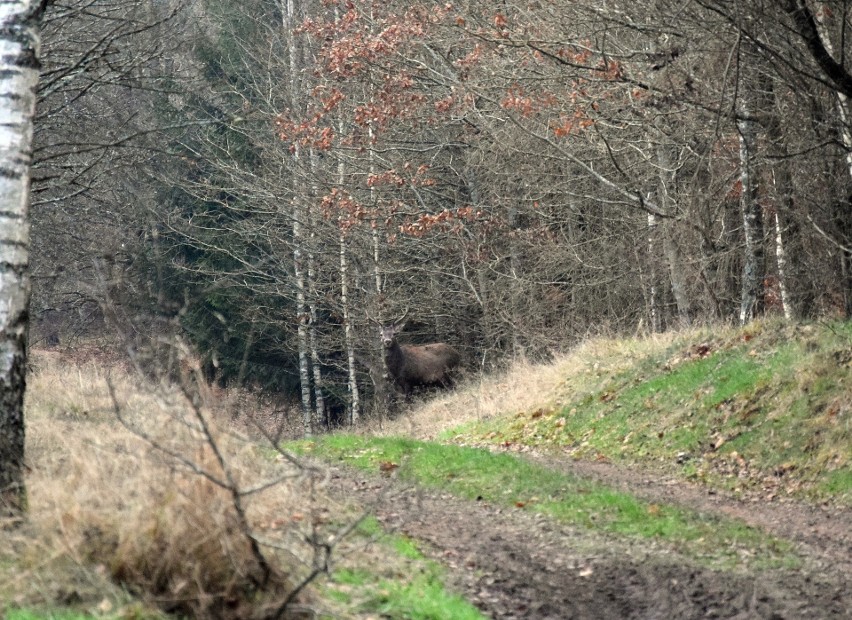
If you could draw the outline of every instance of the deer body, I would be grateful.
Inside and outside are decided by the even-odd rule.
[[[414,388],[435,386],[447,388],[452,387],[453,383],[451,372],[461,362],[461,356],[456,349],[446,343],[432,343],[424,345],[400,345],[397,340],[397,334],[405,327],[404,317],[387,326],[381,326],[382,343],[384,350],[384,360],[388,371],[401,391],[409,398]]]

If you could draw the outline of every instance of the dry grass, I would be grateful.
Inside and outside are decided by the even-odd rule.
[[[27,415],[27,453],[30,520],[22,529],[0,533],[0,600],[19,607],[60,607],[70,605],[91,611],[138,610],[143,605],[194,617],[254,617],[279,604],[311,568],[313,548],[304,542],[305,534],[323,518],[327,502],[315,493],[309,475],[234,431],[229,415],[219,416],[207,407],[194,408],[180,391],[150,384],[117,365],[106,368],[93,360],[70,365],[60,355],[35,352],[28,390]],[[250,545],[243,520],[228,487],[258,488],[271,482],[267,488],[240,497],[252,533],[271,544],[262,549],[272,571],[268,571]],[[127,424],[136,429],[136,434],[116,420],[116,402]],[[209,424],[209,439],[198,414]]]

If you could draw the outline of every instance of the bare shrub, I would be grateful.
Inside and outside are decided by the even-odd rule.
[[[268,610],[258,603],[265,599],[282,600],[293,587],[287,575],[260,565],[241,526],[228,493],[205,478],[173,471],[169,485],[151,489],[144,504],[122,521],[89,519],[80,549],[89,561],[103,563],[114,580],[124,585],[168,612],[197,618],[266,617]]]
[[[185,387],[141,383],[140,376],[117,367],[107,370],[92,361],[79,367],[69,366],[52,354],[45,357],[36,352],[28,414],[30,520],[26,534],[16,541],[16,556],[33,558],[24,564],[26,575],[14,575],[15,583],[55,583],[73,567],[79,578],[61,589],[73,591],[72,600],[103,601],[106,591],[113,606],[129,604],[121,588],[164,611],[194,618],[257,618],[298,616],[311,598],[305,585],[326,570],[329,555],[340,532],[326,532],[327,502],[317,489],[315,472],[233,431],[229,413],[218,412]],[[24,605],[43,594],[18,590],[17,599]],[[6,575],[0,568],[0,597],[6,596]]]

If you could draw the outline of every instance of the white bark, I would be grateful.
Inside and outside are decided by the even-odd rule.
[[[352,427],[356,426],[360,417],[360,395],[357,381],[354,336],[351,314],[349,292],[349,276],[348,253],[345,230],[342,225],[343,216],[341,213],[338,218],[339,230],[339,268],[341,291],[341,304],[344,330],[345,346],[347,358],[349,402],[349,422]],[[338,161],[338,186],[343,187],[345,179],[345,165],[342,159]],[[343,129],[342,122],[338,121],[338,134],[343,136]]]
[[[850,125],[850,105],[849,98],[843,93],[839,91],[835,91],[837,108],[841,121],[841,139],[846,150],[846,157],[847,171],[852,177],[852,125]],[[826,51],[832,56],[836,58],[833,45],[824,21],[826,15],[831,14],[831,10],[818,10],[815,12],[817,27],[821,38]]]
[[[32,1],[0,1],[0,516],[18,515],[27,507],[24,483],[24,433],[23,402],[25,390],[26,344],[30,290],[29,269],[29,225],[28,212],[32,135],[38,77],[39,40]]]
[[[302,211],[296,198],[293,202],[293,222],[292,227],[293,239],[294,283],[296,291],[296,304],[297,334],[299,370],[302,400],[303,426],[306,437],[311,435],[313,430],[311,402],[311,381],[308,357],[308,323],[309,315],[307,311],[306,296],[306,287],[304,271],[302,243],[304,242],[301,227]]]
[[[786,283],[787,281],[787,263],[783,240],[782,227],[779,213],[776,211],[774,219],[775,227],[775,249],[778,272],[778,277],[781,300],[784,315],[786,320],[792,320],[793,316],[792,308]]]
[[[648,292],[648,306],[650,330],[653,333],[658,333],[662,331],[662,325],[659,306],[657,287],[657,275],[655,267],[657,225],[656,220],[656,216],[652,213],[647,213],[648,231],[648,250],[650,269]]]
[[[350,425],[355,426],[360,418],[360,397],[356,373],[354,339],[350,309],[349,292],[348,258],[345,233],[341,230],[339,238],[340,255],[341,301],[344,327],[345,345],[347,356],[348,378],[348,388],[350,396],[350,402],[349,419]]]
[[[370,205],[376,212],[371,222],[371,237],[373,256],[373,267],[377,299],[381,299],[382,293],[382,282],[380,264],[380,248],[379,225],[376,194],[375,187],[369,187]],[[371,178],[376,173],[375,158],[375,154],[372,148],[372,143],[374,136],[372,127],[368,127],[368,136],[370,144],[369,155],[369,174]]]
[[[325,424],[325,401],[323,391],[322,371],[319,354],[317,332],[317,300],[319,296],[316,284],[316,262],[314,252],[316,244],[318,221],[316,210],[313,206],[318,194],[318,187],[312,183],[311,202],[307,207],[309,223],[311,227],[308,255],[308,289],[310,294],[309,307],[309,338],[313,376],[313,384],[315,411],[315,428]],[[315,152],[312,150],[310,154],[311,178],[316,179],[318,165]]]
[[[852,123],[852,114],[849,97],[844,93],[836,89],[836,104],[841,123],[841,139],[846,151],[846,170],[852,177]],[[843,250],[840,254],[841,269],[844,285],[845,306],[847,318],[852,316],[852,253]],[[836,58],[832,41],[825,23],[825,16],[831,14],[832,10],[823,10],[825,6],[819,6],[815,13],[818,32],[826,50],[832,57]]]
[[[303,427],[306,437],[313,433],[313,420],[311,404],[311,380],[309,362],[309,347],[308,326],[309,314],[306,298],[306,284],[304,258],[304,237],[302,229],[305,214],[301,202],[301,197],[298,187],[292,203],[293,283],[295,288],[296,298],[297,341],[302,404]],[[294,109],[301,95],[299,85],[299,51],[295,36],[296,20],[296,0],[287,0],[284,9],[283,26],[287,33],[290,76],[290,89],[291,105]],[[294,167],[298,170],[302,157],[300,145],[295,144],[292,156]]]
[[[798,227],[794,223],[795,205],[793,199],[794,192],[790,160],[785,155],[773,166],[771,180],[776,198],[776,207],[774,215],[775,237],[775,254],[779,289],[783,313],[787,321],[797,318],[797,305],[791,292],[795,290],[796,281],[793,277],[797,260],[796,252],[797,248]],[[767,125],[769,143],[781,145],[782,153],[788,155],[781,124],[781,119],[784,112],[782,103],[779,99],[774,83],[767,80],[767,90],[771,95],[772,114]],[[792,246],[792,252],[788,251]]]
[[[740,118],[737,124],[739,132],[740,152],[741,209],[742,213],[745,248],[743,259],[741,290],[740,323],[745,324],[762,312],[764,267],[763,262],[763,225],[762,210],[757,198],[757,190],[753,167],[757,140],[757,123],[749,118],[749,110],[742,102],[738,110]]]

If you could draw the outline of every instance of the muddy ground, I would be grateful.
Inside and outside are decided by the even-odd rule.
[[[721,571],[708,569],[653,541],[626,541],[564,526],[523,510],[461,500],[448,495],[429,492],[393,480],[339,468],[332,470],[331,492],[372,506],[383,526],[423,542],[423,552],[447,566],[449,586],[479,608],[488,617],[506,619],[666,619],[697,618],[786,620],[852,618],[852,510],[840,507],[815,507],[793,502],[760,498],[741,500],[649,472],[628,471],[609,464],[547,458],[546,465],[581,476],[590,477],[653,501],[677,504],[703,512],[738,518],[792,541],[805,561],[797,570]]]

